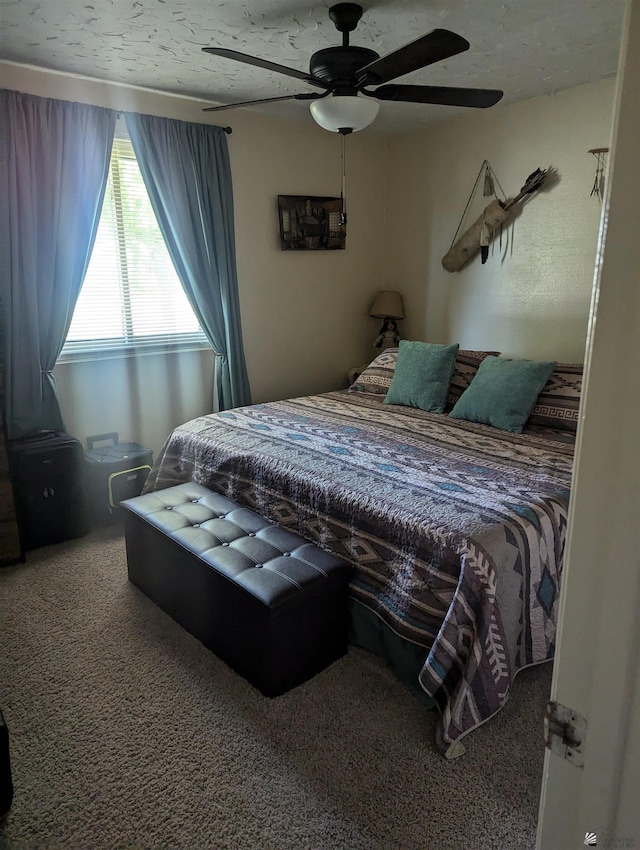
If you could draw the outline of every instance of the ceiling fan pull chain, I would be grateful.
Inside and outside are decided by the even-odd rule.
[[[341,213],[340,222],[343,226],[347,224],[346,195],[346,134],[340,134],[341,144],[341,191],[340,195],[341,199]]]

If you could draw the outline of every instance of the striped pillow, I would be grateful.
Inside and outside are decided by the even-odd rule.
[[[382,395],[386,395],[391,383],[395,370],[398,353],[398,347],[387,349],[377,356],[358,377],[349,388],[349,392],[361,392]]]
[[[558,363],[542,390],[531,412],[527,424],[567,431],[575,434],[577,430],[580,398],[582,385],[583,365]]]
[[[464,391],[468,388],[476,374],[481,362],[489,355],[499,356],[500,352],[490,351],[459,350],[456,357],[454,368],[449,387],[445,412],[449,412],[456,403]]]

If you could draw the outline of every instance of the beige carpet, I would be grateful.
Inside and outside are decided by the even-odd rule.
[[[1,847],[106,850],[117,848],[183,848],[190,850],[451,850],[533,848],[543,759],[542,716],[550,685],[550,664],[521,672],[505,709],[467,739],[468,754],[449,763],[434,751],[434,720],[374,656],[357,649],[310,682],[273,701],[263,697],[167,617],[127,581],[123,539],[118,527],[94,530],[87,538],[31,552],[25,565],[0,569],[0,703],[9,727],[15,796],[13,806],[0,831]]]

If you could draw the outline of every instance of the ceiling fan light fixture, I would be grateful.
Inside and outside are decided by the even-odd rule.
[[[377,116],[379,109],[379,103],[373,99],[351,95],[333,95],[333,96],[312,101],[310,105],[311,115],[318,125],[331,132],[340,132],[345,133],[359,131],[370,125]]]

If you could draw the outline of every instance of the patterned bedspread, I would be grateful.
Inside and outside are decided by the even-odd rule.
[[[251,406],[197,418],[176,429],[167,440],[147,483],[147,491],[193,480],[222,493],[350,561],[355,567],[351,595],[378,615],[398,635],[425,648],[426,660],[418,681],[441,709],[437,744],[449,758],[465,751],[459,740],[504,705],[513,678],[520,668],[552,658],[554,652],[560,571],[565,539],[573,445],[540,433],[518,435],[411,408],[382,404],[382,397],[343,391]]]

